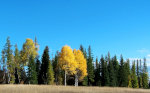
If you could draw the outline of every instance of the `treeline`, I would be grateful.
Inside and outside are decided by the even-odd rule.
[[[121,56],[119,61],[118,62],[117,56],[111,57],[109,52],[107,56],[102,55],[100,59],[96,58],[96,59],[93,58],[93,54],[90,45],[87,51],[81,44],[79,50],[74,49],[73,51],[70,46],[66,46],[62,47],[61,51],[57,51],[54,58],[50,58],[49,53],[49,49],[47,45],[44,50],[41,59],[41,61],[38,53],[39,47],[36,37],[34,41],[31,39],[26,39],[26,40],[23,45],[21,50],[18,49],[17,45],[15,45],[15,49],[13,52],[13,46],[11,45],[10,38],[8,37],[1,55],[0,82],[2,84],[35,84],[55,85],[59,85],[92,86],[100,86],[121,87],[140,88],[144,88],[146,89],[150,87],[149,79],[148,74],[148,69],[146,63],[146,59],[140,60],[136,60],[132,62],[131,63],[129,59],[125,60],[124,60],[122,54]]]

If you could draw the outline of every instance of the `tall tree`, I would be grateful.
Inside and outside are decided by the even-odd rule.
[[[36,43],[31,39],[27,38],[25,44],[24,42],[20,55],[21,53],[21,57],[22,67],[27,65],[30,57],[32,54],[33,58],[36,58],[38,54],[37,50],[38,52],[38,50],[36,46],[34,46],[38,44],[34,44]]]
[[[138,80],[138,84],[140,88],[140,73],[139,64],[139,60],[137,60],[136,73]]]
[[[127,80],[128,77],[126,73],[124,60],[122,54],[121,56],[120,63],[119,72],[120,70],[119,77],[119,86],[122,87],[127,87],[128,85],[128,80],[127,82],[128,78]]]
[[[148,88],[148,82],[149,78],[148,75],[148,71],[146,62],[146,58],[144,58],[143,71],[142,79],[143,83],[142,81],[143,87],[144,88]]]
[[[118,76],[119,72],[119,64],[117,60],[117,56],[115,55],[112,59],[113,66],[114,68],[115,80],[116,86],[119,86],[119,81],[118,83],[119,78],[118,80],[119,74]]]
[[[4,51],[6,55],[7,69],[7,70],[9,74],[9,79],[11,84],[13,84],[15,81],[15,76],[14,78],[15,70],[13,59],[13,52],[12,48],[11,50],[12,46],[10,42],[10,38],[8,36],[6,43],[4,47]]]
[[[126,87],[132,87],[131,79],[131,75],[130,64],[130,60],[128,58],[124,65],[125,73],[124,71],[125,75],[124,78],[125,76],[125,83],[127,84]]]
[[[45,47],[44,52],[42,56],[42,62],[41,66],[40,75],[41,80],[40,83],[43,84],[48,84],[47,80],[48,76],[47,76],[49,65],[50,60],[49,53],[49,49],[47,45],[46,48]]]
[[[86,59],[85,59],[82,51],[74,49],[73,54],[74,52],[75,60],[75,61],[77,65],[75,77],[75,86],[78,86],[78,81],[79,81],[83,80],[86,75],[87,77],[87,64]]]
[[[40,84],[40,71],[41,63],[38,57],[36,59],[36,68],[37,76],[38,84]]]
[[[100,86],[101,86],[101,82],[100,71],[100,63],[98,62],[98,58],[96,58],[96,62],[95,71],[94,70],[95,74],[95,78],[94,81],[95,79],[95,84],[93,85]]]
[[[138,80],[136,74],[135,61],[134,61],[132,65],[132,71],[131,75],[132,81],[132,87],[134,88],[138,88],[139,87],[138,84]]]
[[[79,49],[80,49],[83,53],[86,60],[87,62],[87,53],[85,48],[84,48],[81,44]],[[82,82],[83,87],[84,86],[87,86],[88,84],[88,78],[89,77],[85,76]]]
[[[108,53],[108,58],[107,56],[108,60],[107,58],[108,63],[108,67],[109,75],[109,81],[110,79],[109,85],[113,87],[117,85],[116,84],[115,79],[116,81],[115,76],[114,69],[112,61],[110,57],[110,53]]]
[[[140,73],[139,78],[139,88],[143,88],[142,79],[143,72],[142,69],[142,60],[140,58],[140,62],[139,73]]]
[[[20,56],[19,51],[17,45],[15,45],[15,50],[14,55],[15,53],[14,57],[15,71],[15,84],[16,84],[20,83],[20,79],[21,75],[20,70],[21,72],[21,68],[20,65],[21,67],[20,62]]]
[[[94,81],[94,76],[95,78],[94,73],[93,59],[91,50],[91,46],[89,46],[88,51],[87,65],[88,77],[88,85],[91,86]]]
[[[109,73],[107,67],[107,63],[103,56],[101,56],[101,85],[104,86],[109,86],[109,80],[110,82],[109,77]],[[106,58],[107,60],[107,57]]]
[[[68,74],[72,75],[76,74],[77,63],[75,62],[75,58],[72,50],[71,47],[70,47],[66,45],[67,46],[64,46],[61,50],[59,58],[59,65],[62,70],[64,70],[65,74],[65,78],[64,76],[65,81],[64,79],[65,87],[67,85],[66,80],[66,78]]]
[[[28,73],[26,74],[28,74],[28,78],[29,84],[37,84],[38,83],[37,76],[36,67],[35,60],[32,54],[29,59],[28,69]]]
[[[26,77],[22,77],[25,76],[26,76],[24,72],[25,67],[27,67],[29,63],[29,59],[31,56],[32,55],[34,59],[37,57],[38,53],[37,47],[34,45],[36,45],[34,41],[31,39],[27,38],[24,44],[23,45],[22,50],[20,52],[20,60],[21,64],[20,62],[21,66],[21,74],[22,74],[20,78],[24,79],[22,80],[20,81],[24,82],[26,81],[22,81],[25,80]]]
[[[55,81],[56,85],[62,85],[63,83],[63,72],[58,65],[59,61],[58,63],[59,59],[59,52],[57,51],[53,60],[52,59],[52,64],[54,73]]]
[[[49,63],[47,75],[47,81],[49,85],[55,84],[54,83],[54,78],[55,80],[54,75],[54,73],[52,65],[50,61],[49,62]]]
[[[14,73],[15,77],[15,84],[19,84],[20,83],[19,79],[18,70],[19,69],[15,68],[15,75]]]

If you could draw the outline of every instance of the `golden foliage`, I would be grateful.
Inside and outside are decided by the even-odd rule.
[[[82,80],[86,75],[87,77],[87,67],[86,58],[85,60],[84,55],[82,51],[74,49],[73,53],[74,53],[76,64],[77,62],[77,67],[76,72],[77,70],[77,75],[79,76],[79,80]]]
[[[37,49],[36,45],[32,39],[27,38],[25,43],[23,44],[23,48],[21,52],[21,59],[23,63],[24,61],[25,66],[27,62],[31,54],[32,54],[34,58],[38,55],[37,51],[39,50]]]
[[[77,63],[75,62],[75,58],[72,50],[71,47],[70,47],[66,45],[66,46],[63,47],[59,55],[59,65],[61,69],[66,71],[68,74],[72,74],[72,75],[76,73]]]

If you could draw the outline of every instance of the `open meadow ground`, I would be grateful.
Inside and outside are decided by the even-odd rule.
[[[0,85],[0,93],[150,93],[150,90],[138,89],[121,88],[117,88],[101,87],[80,87],[66,86],[68,87],[62,86],[50,86],[46,85],[48,86],[44,85]]]

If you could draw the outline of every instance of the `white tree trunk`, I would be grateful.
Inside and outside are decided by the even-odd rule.
[[[65,72],[65,79],[64,83],[65,81],[65,87],[67,85],[66,82],[66,70]]]
[[[78,84],[78,75],[76,73],[75,78],[75,85],[77,88]]]

